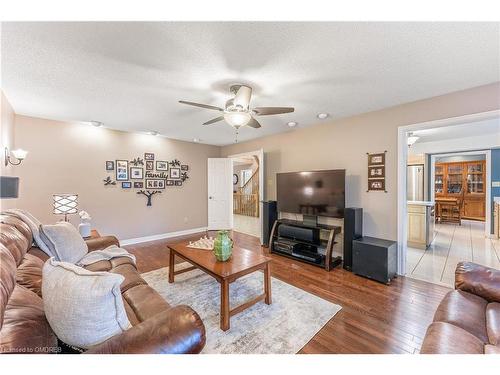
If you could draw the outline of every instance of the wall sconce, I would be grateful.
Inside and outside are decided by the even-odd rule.
[[[10,155],[9,149],[5,146],[4,151],[5,160],[4,162],[7,167],[9,163],[12,165],[19,165],[25,159],[28,152],[24,150],[20,149],[13,150],[12,153],[13,157],[17,160],[16,161],[12,161]]]

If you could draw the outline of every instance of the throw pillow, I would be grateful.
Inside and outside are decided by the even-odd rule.
[[[71,223],[65,222],[59,222],[52,225],[40,225],[40,235],[42,239],[56,259],[55,260],[72,263],[76,263],[88,253],[88,248],[85,242],[75,227]]]
[[[100,343],[126,330],[131,326],[126,314],[120,289],[120,285],[125,278],[121,275],[105,272],[92,272],[66,262],[58,262],[54,258],[50,258],[43,267],[42,292],[45,312],[47,320],[58,338],[67,344],[82,348],[87,348]]]

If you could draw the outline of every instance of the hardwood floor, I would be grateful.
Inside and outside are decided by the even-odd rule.
[[[342,310],[332,319],[301,349],[300,353],[418,353],[427,328],[440,301],[450,289],[446,287],[403,277],[397,277],[389,286],[359,277],[338,267],[329,272],[317,267],[272,254],[273,261],[271,265],[272,276],[332,302],[342,306]],[[167,266],[169,262],[167,244],[187,239],[198,239],[200,234],[126,246],[125,247],[137,257],[137,263],[140,273]],[[233,239],[240,246],[255,251],[267,253],[267,249],[261,247],[257,238],[240,233],[234,232]]]

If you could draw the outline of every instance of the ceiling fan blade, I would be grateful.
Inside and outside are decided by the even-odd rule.
[[[222,116],[218,116],[220,117],[215,118],[204,123],[201,125],[207,125],[215,123],[220,121],[224,119],[224,117]]]
[[[179,103],[198,107],[208,109],[220,111],[223,111],[223,109],[215,106],[203,104],[192,102],[180,100]]]
[[[273,115],[287,113],[294,112],[294,108],[292,107],[256,107],[258,108],[253,108],[253,111],[255,111],[257,116],[258,115]]]
[[[245,109],[248,109],[252,93],[252,89],[251,88],[247,86],[241,85],[238,90],[233,100],[233,104],[236,106],[240,106]]]
[[[253,128],[260,128],[261,126],[259,122],[253,118],[246,124],[246,125]]]

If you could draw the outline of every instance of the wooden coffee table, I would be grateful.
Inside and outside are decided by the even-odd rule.
[[[230,328],[230,317],[239,313],[260,301],[264,300],[267,305],[272,304],[271,293],[271,289],[270,266],[271,258],[258,254],[249,250],[234,246],[231,259],[225,262],[221,262],[217,261],[212,251],[199,249],[187,248],[188,242],[180,242],[180,243],[168,245],[170,250],[169,283],[173,283],[175,275],[187,272],[198,268],[216,279],[221,284],[220,323],[220,327],[224,332]],[[243,276],[263,269],[264,277],[264,293],[230,310],[229,286],[232,282]],[[192,266],[181,270],[175,271],[175,257],[177,256],[193,265]]]

